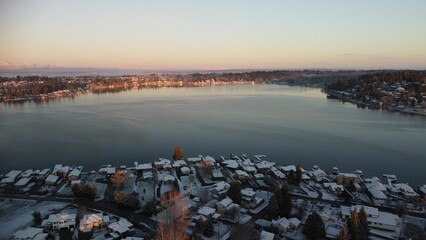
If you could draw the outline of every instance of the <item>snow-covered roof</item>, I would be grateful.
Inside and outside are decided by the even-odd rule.
[[[197,213],[202,215],[204,216],[208,216],[215,213],[216,211],[215,209],[205,206],[201,207],[197,212]]]
[[[212,171],[212,176],[215,178],[221,178],[223,177],[223,173],[222,173],[221,169],[217,168],[214,168]]]
[[[397,226],[399,221],[399,217],[397,215],[386,212],[379,212],[379,215],[376,217],[367,217],[367,221],[381,225],[387,225],[395,227]]]
[[[9,178],[14,180],[21,175],[22,171],[18,170],[14,170],[10,171],[7,175],[6,173],[6,178]]]
[[[177,160],[173,162],[172,165],[174,167],[178,167],[185,166],[188,164],[183,160]]]
[[[148,163],[140,164],[137,162],[135,162],[136,168],[136,170],[149,170],[153,169],[152,164],[153,163]]]
[[[226,160],[222,162],[222,163],[226,165],[227,168],[236,169],[240,166],[239,165],[237,161],[235,160]]]
[[[263,179],[264,177],[264,175],[259,173],[258,173],[253,176],[257,179]]]
[[[189,157],[188,156],[187,161],[192,163],[201,161],[202,159],[202,155],[197,156],[199,157]]]
[[[41,228],[28,227],[26,228],[18,231],[13,235],[13,239],[45,239],[48,235],[47,233],[43,233],[43,229]]]
[[[294,165],[289,165],[285,166],[281,166],[281,170],[285,172],[289,172],[291,171],[295,172],[296,170],[296,166]]]
[[[82,172],[78,169],[76,168],[74,169],[70,172],[68,176],[71,177],[69,176],[74,176],[79,177],[81,173]]]
[[[252,188],[244,188],[246,189],[242,189],[241,192],[243,196],[251,198],[255,196],[256,193],[254,192]]]
[[[290,222],[287,218],[283,217],[281,218],[276,220],[272,220],[272,224],[277,227],[280,226],[285,229],[286,229],[290,226]]]
[[[159,166],[163,166],[167,164],[170,165],[171,163],[171,161],[167,159],[162,158],[158,158],[160,159],[156,161],[155,160],[154,165],[158,167]]]
[[[175,181],[175,177],[171,175],[166,175],[163,179],[163,181],[168,182],[174,182]]]
[[[237,170],[235,171],[238,176],[241,177],[249,177],[248,173],[244,171],[240,170]]]
[[[362,205],[353,205],[350,207],[342,206],[341,209],[341,214],[345,216],[350,216],[352,212],[356,210],[359,213],[362,207]],[[371,216],[375,217],[379,216],[379,211],[377,208],[366,206],[364,206],[365,211],[367,216]]]
[[[26,178],[30,177],[33,173],[34,175],[34,173],[33,169],[27,169],[26,171],[22,173],[21,177]]]
[[[224,199],[217,203],[215,204],[217,205],[221,204],[222,205],[226,208],[228,206],[233,203],[232,199],[231,199],[228,197],[224,198]]]
[[[45,179],[45,183],[46,182],[56,183],[58,181],[59,177],[55,175],[50,175]]]
[[[90,228],[93,227],[93,224],[100,223],[103,221],[103,214],[101,213],[96,213],[98,214],[93,213],[95,214],[84,215],[82,219],[80,221],[80,229],[82,232],[85,228],[90,227]]]
[[[117,233],[122,234],[130,230],[130,227],[134,226],[127,220],[123,218],[121,218],[118,222],[112,223],[108,225],[108,228],[115,232],[119,232]]]
[[[153,173],[151,172],[144,172],[143,175],[143,179],[153,178]]]
[[[282,179],[286,178],[285,174],[279,170],[275,167],[271,167],[271,170],[275,176]]]
[[[216,183],[214,187],[211,189],[214,189],[219,192],[225,190],[229,189],[230,185],[229,183],[223,181],[219,181],[221,182]]]
[[[356,174],[352,173],[339,173],[338,176],[341,176],[347,178],[358,178],[360,177]]]
[[[180,169],[182,173],[189,173],[190,172],[190,168],[185,166],[184,167],[180,167],[182,168]]]
[[[45,226],[62,221],[64,223],[61,223],[65,225],[68,223],[73,224],[75,223],[76,215],[77,214],[60,213],[59,214],[55,214],[49,215],[49,217],[47,219],[43,220],[41,226]]]
[[[255,221],[255,224],[262,227],[271,227],[272,223],[273,222],[263,219],[259,219]]]
[[[256,167],[259,169],[269,169],[275,165],[275,163],[266,161],[262,161],[258,163],[257,162]]]
[[[293,218],[295,217],[288,219],[291,225],[295,227],[298,227],[301,223],[301,221],[297,218]]]
[[[62,166],[62,164],[58,164],[56,165],[55,166],[53,172],[54,173],[68,173],[70,168],[69,166]]]
[[[30,178],[21,178],[15,185],[15,186],[20,187],[26,186],[30,180]]]
[[[273,240],[275,235],[272,233],[266,231],[262,231],[260,235],[260,239],[263,240]]]
[[[378,199],[387,199],[387,197],[385,193],[383,192],[386,192],[386,189],[382,183],[376,180],[371,179],[365,181],[365,185],[368,191],[369,191],[373,198]]]
[[[390,190],[394,192],[399,192],[406,196],[415,196],[419,195],[407,184],[403,183],[400,183],[396,184],[390,185]]]
[[[214,158],[210,156],[206,156],[202,159],[205,161],[208,161],[214,163],[216,162]]]
[[[257,170],[254,166],[248,165],[242,165],[243,170],[247,172],[251,172],[256,173],[257,171]]]
[[[426,184],[419,186],[419,191],[424,194],[426,193]]]

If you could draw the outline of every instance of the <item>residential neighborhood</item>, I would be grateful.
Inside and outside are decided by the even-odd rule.
[[[160,158],[151,162],[141,161],[129,166],[102,165],[98,170],[84,171],[83,166],[65,166],[58,164],[51,169],[30,169],[14,170],[1,174],[0,225],[4,225],[15,211],[19,220],[10,223],[10,228],[0,230],[0,238],[5,239],[161,239],[161,234],[183,233],[185,237],[199,239],[241,239],[234,236],[248,234],[255,239],[307,239],[307,223],[314,214],[319,216],[324,227],[324,238],[335,239],[342,234],[355,214],[365,214],[368,226],[368,238],[373,239],[407,239],[425,235],[426,220],[425,201],[425,184],[418,187],[399,182],[396,175],[391,173],[380,176],[364,176],[361,170],[340,171],[338,167],[331,169],[321,169],[319,165],[306,169],[294,164],[280,165],[271,161],[264,155],[251,156],[232,154],[216,158],[206,155],[172,159]],[[242,231],[245,225],[250,230]]]

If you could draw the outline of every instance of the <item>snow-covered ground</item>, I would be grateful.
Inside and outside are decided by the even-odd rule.
[[[33,218],[32,213],[35,211],[40,211],[43,219],[48,215],[58,211],[66,207],[68,203],[50,202],[40,202],[42,203],[37,203],[29,206],[17,211],[11,213],[0,220],[0,239],[7,239],[11,238],[13,234],[19,230],[23,229],[26,227],[33,225]]]
[[[147,203],[146,202],[151,200],[155,198],[155,193],[153,189],[156,189],[154,185],[156,183],[153,181],[138,181],[136,185],[136,190],[139,194],[139,195],[141,206],[143,206]]]
[[[16,211],[23,210],[21,209],[26,208],[35,203],[37,201],[32,200],[28,200],[10,199],[0,199],[0,220],[8,216]]]

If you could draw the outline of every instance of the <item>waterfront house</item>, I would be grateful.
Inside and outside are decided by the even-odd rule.
[[[373,178],[371,179],[365,179],[364,182],[367,193],[373,200],[386,200],[387,198],[386,194],[385,194],[387,191],[386,187],[384,186],[378,178]]]
[[[99,169],[98,173],[102,174],[106,176],[106,178],[109,178],[113,176],[117,170],[117,168],[110,165],[105,165],[107,166],[103,166]]]
[[[187,164],[184,160],[175,160],[177,161],[173,161],[172,166],[172,167],[177,168],[183,167],[188,165]]]
[[[82,219],[80,220],[80,224],[79,228],[81,232],[89,232],[96,228],[101,228],[104,223],[103,213],[94,213],[92,214],[84,215]]]
[[[4,176],[6,177],[1,180],[1,184],[10,184],[15,182],[22,173],[22,171],[16,170],[12,170]]]
[[[414,189],[407,184],[401,183],[397,183],[399,184],[392,184],[388,185],[388,186],[390,193],[395,194],[399,194],[405,197],[410,198],[418,197],[419,196],[414,190]]]
[[[28,169],[22,173],[21,178],[29,178],[33,177],[33,176],[35,173],[33,169]]]
[[[316,182],[322,182],[329,181],[328,179],[328,175],[321,169],[318,166],[314,166],[310,172],[307,174],[312,178],[310,179],[315,179]]]
[[[48,185],[56,185],[57,181],[58,183],[59,177],[60,176],[53,175],[49,175],[45,180],[45,184]]]
[[[154,162],[154,166],[159,170],[163,170],[164,169],[166,170],[171,168],[172,166],[171,161],[167,159],[162,158],[158,158],[160,159]]]
[[[49,215],[50,216],[46,219],[42,221],[41,226],[47,228],[51,230],[62,230],[64,229],[69,230],[73,230],[75,226],[76,222],[75,223],[76,218],[76,214],[60,213],[59,214],[55,214]]]
[[[12,240],[43,240],[47,239],[48,235],[47,233],[44,233],[42,228],[27,227],[27,228],[18,231],[13,235]]]
[[[275,163],[266,161],[262,161],[258,163],[257,162],[256,166],[259,171],[259,172],[264,173],[265,173],[269,172],[272,167],[275,166]]]
[[[361,178],[356,174],[352,173],[339,173],[337,176],[336,180],[337,184],[338,184],[342,185],[346,187],[353,186],[354,184],[358,184],[361,182]]]
[[[70,182],[76,180],[80,177],[81,171],[80,169],[76,168],[74,169],[69,173],[68,177],[68,181]]]
[[[188,163],[192,163],[193,164],[199,162],[204,158],[202,157],[204,156],[200,155],[197,157],[188,157],[187,160]]]
[[[225,180],[225,178],[220,167],[216,167],[218,168],[213,168],[211,177],[213,181],[214,180]]]
[[[239,168],[239,163],[235,160],[226,160],[221,163],[226,167],[226,168],[234,170]]]
[[[63,178],[67,177],[70,170],[70,167],[68,166],[62,166],[62,164],[56,164],[54,168],[51,174],[51,175],[55,175],[61,177],[59,178]]]

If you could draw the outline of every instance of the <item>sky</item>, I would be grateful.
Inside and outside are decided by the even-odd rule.
[[[328,68],[337,69],[426,69],[426,0],[395,1],[391,0],[322,0],[288,1],[284,0],[256,1],[245,0],[185,1],[158,1],[60,0],[9,0],[0,0],[0,69],[52,67],[79,68],[111,68],[134,69],[174,70],[268,69]]]

